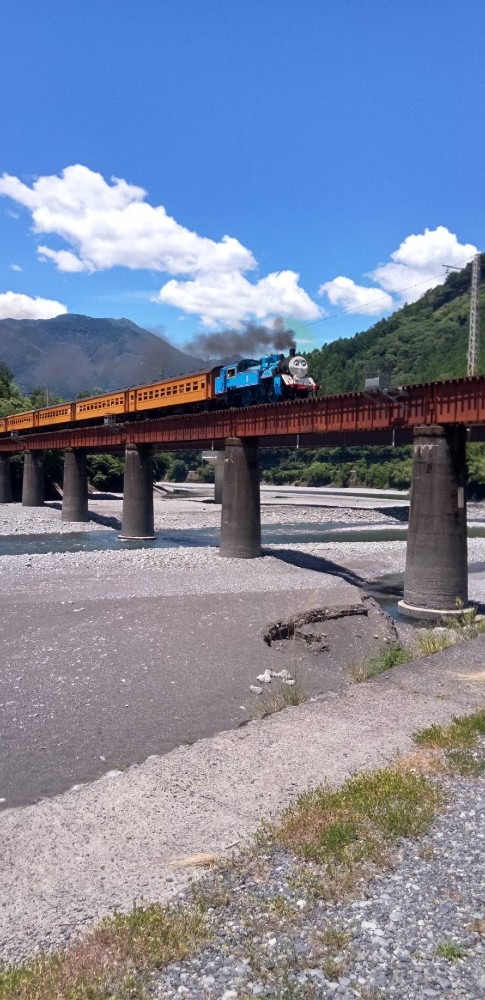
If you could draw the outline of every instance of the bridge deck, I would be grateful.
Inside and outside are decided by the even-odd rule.
[[[227,437],[257,437],[263,445],[274,446],[357,443],[385,443],[393,439],[397,443],[408,442],[413,427],[426,424],[464,424],[470,427],[485,425],[485,375],[401,387],[388,393],[351,393],[252,407],[163,417],[126,423],[121,422],[114,426],[96,425],[0,438],[0,452],[16,452],[26,449],[64,449],[68,447],[80,447],[95,451],[109,451],[124,447],[126,443],[153,443],[165,449],[219,447]]]

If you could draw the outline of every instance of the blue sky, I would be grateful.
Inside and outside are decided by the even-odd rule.
[[[80,5],[61,0],[2,0],[0,16],[0,316],[46,316],[62,311],[127,318],[163,334],[179,347],[202,332],[284,319],[305,349],[362,330],[444,278],[443,264],[464,264],[479,249],[485,249],[483,203],[485,71],[482,54],[485,8],[482,0],[407,0],[244,0],[86,0]]]

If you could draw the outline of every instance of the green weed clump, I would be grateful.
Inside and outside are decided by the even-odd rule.
[[[330,865],[340,865],[356,871],[365,863],[385,864],[389,847],[400,838],[419,836],[428,830],[441,801],[440,793],[435,784],[424,776],[411,773],[400,773],[392,769],[384,769],[350,778],[339,790],[324,786],[303,794],[284,813],[279,823],[270,829],[274,840],[295,851],[306,859]]]
[[[436,748],[457,750],[471,748],[475,748],[478,744],[479,737],[485,735],[485,710],[480,710],[475,713],[459,717],[454,717],[449,725],[440,725],[436,724],[412,734],[414,741],[420,746]]]
[[[412,738],[419,746],[441,752],[447,766],[452,770],[457,771],[464,776],[473,777],[479,776],[485,772],[485,754],[478,752],[480,739],[485,736],[485,710],[480,710],[472,714],[460,717],[454,717],[449,725],[440,725],[436,724],[415,733]]]
[[[154,904],[145,908],[135,907],[129,915],[116,914],[104,920],[89,934],[64,950],[50,954],[43,953],[33,960],[20,966],[0,966],[0,1000],[145,1000],[148,996],[144,983],[144,973],[163,967],[172,961],[183,959],[209,938],[203,914],[196,909],[177,909]]]
[[[384,672],[400,664],[407,662],[413,658],[413,653],[410,648],[399,643],[389,643],[384,646],[371,658],[353,668],[352,673],[353,679],[358,683],[363,682]]]
[[[447,941],[440,944],[436,949],[436,955],[454,963],[464,957],[466,953],[464,949],[452,941]]]

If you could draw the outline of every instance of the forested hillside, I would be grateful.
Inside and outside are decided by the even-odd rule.
[[[471,264],[459,272],[451,271],[445,283],[426,293],[416,302],[402,308],[387,319],[379,321],[370,329],[351,338],[336,340],[307,355],[311,374],[327,394],[364,389],[365,374],[387,371],[395,385],[466,375],[470,309]],[[392,448],[370,447],[303,449],[291,452],[271,450],[262,454],[263,479],[267,482],[278,484],[291,483],[314,486],[330,484],[338,486],[361,486],[404,489],[409,486],[411,474],[411,447]],[[469,495],[478,498],[485,496],[485,448],[480,443],[468,446],[468,471]],[[482,282],[480,298],[481,326],[481,357],[479,371],[485,373],[485,255],[481,255]]]
[[[366,371],[382,369],[390,372],[393,384],[403,384],[466,375],[470,304],[471,264],[459,272],[451,272],[444,284],[426,293],[416,302],[405,306],[386,319],[380,321],[368,330],[353,337],[334,341],[307,355],[311,373],[327,394],[363,389]],[[482,282],[480,298],[481,312],[481,359],[480,372],[485,372],[485,254],[481,255]]]

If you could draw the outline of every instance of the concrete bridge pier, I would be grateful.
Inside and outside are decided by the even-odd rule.
[[[126,445],[125,460],[124,485],[121,533],[119,537],[124,540],[137,539],[154,540],[154,523],[152,452],[151,445],[138,445],[130,443]]]
[[[64,521],[87,522],[89,518],[87,480],[86,453],[84,449],[76,448],[67,448],[64,453],[63,499],[61,519]]]
[[[398,604],[403,613],[411,617],[435,617],[457,612],[457,602],[466,607],[468,600],[467,536],[465,491],[466,481],[466,428],[461,425],[431,425],[417,427],[414,432],[413,462],[410,511],[405,572],[404,599]]]
[[[43,506],[44,502],[44,453],[41,451],[30,451],[26,450],[24,453],[24,459],[22,489],[22,505],[32,507]]]
[[[216,455],[215,468],[214,466],[215,479],[214,502],[218,504],[222,504],[223,485],[224,477],[224,451],[217,451]]]
[[[222,504],[220,547],[219,554],[224,557],[245,558],[253,558],[261,556],[260,482],[259,481],[258,445],[257,438],[230,438],[225,441],[224,480]]]
[[[0,453],[0,503],[8,503],[12,502],[11,469],[9,453]]]

